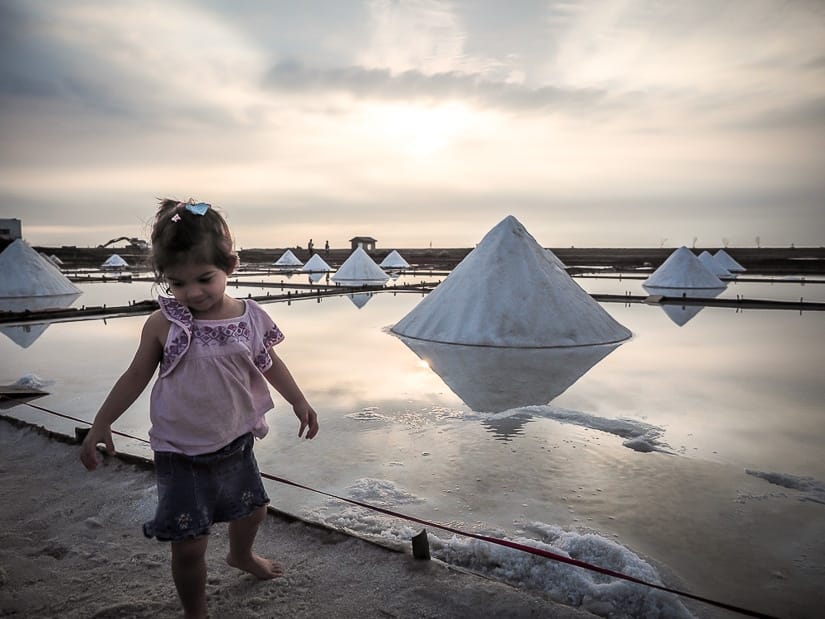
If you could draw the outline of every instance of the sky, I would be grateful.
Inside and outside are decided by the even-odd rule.
[[[690,0],[367,0],[233,0],[0,0],[0,216],[22,219],[24,237],[32,244],[95,246],[118,236],[147,238],[158,197],[210,201],[226,215],[239,248],[317,246],[347,247],[352,236],[374,236],[379,249],[414,247],[472,247],[503,218],[513,214],[544,247],[825,246],[825,3],[820,0]]]

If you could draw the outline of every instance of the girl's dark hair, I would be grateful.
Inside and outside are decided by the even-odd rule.
[[[210,206],[202,216],[187,209],[186,205],[194,204],[193,199],[186,202],[166,198],[160,200],[151,235],[151,258],[156,280],[160,283],[164,280],[166,270],[172,266],[188,262],[201,262],[214,265],[228,274],[237,266],[238,258],[234,250],[231,232],[223,216]]]

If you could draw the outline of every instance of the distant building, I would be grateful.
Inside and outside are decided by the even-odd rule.
[[[22,238],[22,229],[21,220],[10,218],[8,219],[0,219],[0,239],[11,240],[11,241]]]
[[[377,240],[371,237],[365,236],[357,236],[350,239],[351,247],[353,251],[360,247],[364,249],[368,253],[374,252]]]

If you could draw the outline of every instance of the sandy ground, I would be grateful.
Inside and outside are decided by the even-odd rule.
[[[56,441],[32,429],[19,428],[0,418],[0,617],[146,617],[159,618],[181,616],[169,568],[169,546],[143,537],[140,525],[154,512],[155,490],[152,472],[114,458],[93,473],[87,473],[78,460],[77,446]],[[418,561],[408,553],[394,552],[356,538],[289,519],[272,512],[262,525],[255,550],[284,564],[285,577],[263,583],[223,562],[227,547],[226,525],[217,525],[212,532],[208,556],[208,600],[211,618],[277,617],[593,617],[585,613],[480,577],[451,569],[436,561]]]

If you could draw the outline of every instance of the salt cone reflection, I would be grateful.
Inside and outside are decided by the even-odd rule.
[[[354,293],[347,295],[351,302],[359,309],[363,308],[366,304],[372,297],[372,293]]]
[[[491,432],[497,440],[505,441],[509,441],[515,436],[523,434],[523,427],[534,419],[530,413],[519,412],[519,413],[490,417],[481,420],[481,424]]]
[[[82,294],[78,292],[73,294],[4,298],[0,298],[0,311],[8,312],[39,311],[49,309],[63,309],[69,307]],[[0,331],[22,348],[27,348],[37,340],[48,327],[50,322],[41,323],[3,326]]]
[[[560,395],[617,347],[620,343],[589,346],[533,349],[474,346],[447,344],[398,336],[400,340],[428,365],[465,404],[476,412],[496,413],[524,406],[547,404]],[[520,413],[518,416],[487,420],[487,424],[497,434],[513,434],[530,419],[530,415]]]
[[[696,304],[679,304],[677,299],[661,304],[661,308],[670,319],[677,325],[681,327],[691,320],[706,307],[704,305]],[[686,298],[704,298],[711,299],[716,297],[723,292],[723,289],[716,289],[662,288],[648,286],[644,286],[645,290],[651,295],[677,298],[681,297]]]

